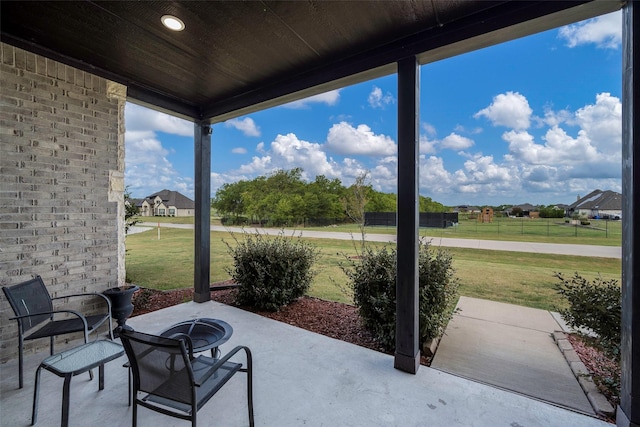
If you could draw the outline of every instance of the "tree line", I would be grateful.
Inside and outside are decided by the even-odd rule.
[[[211,202],[211,207],[217,211],[227,223],[233,224],[254,223],[279,226],[301,224],[310,219],[329,219],[333,222],[359,222],[364,216],[364,212],[396,212],[397,194],[377,192],[367,181],[367,173],[361,174],[351,186],[345,187],[339,179],[330,179],[322,175],[316,176],[314,181],[308,182],[302,179],[303,169],[295,168],[290,170],[279,170],[269,175],[222,185],[217,191]],[[420,196],[420,212],[447,212],[448,208],[428,197]]]

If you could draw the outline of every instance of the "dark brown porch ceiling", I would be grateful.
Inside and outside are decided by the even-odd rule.
[[[2,41],[127,85],[130,98],[185,117],[214,122],[393,72],[397,60],[414,54],[424,63],[618,9],[621,3],[613,1],[580,2],[536,1],[469,1],[443,0],[421,1],[74,1],[4,1],[0,3]],[[164,28],[159,19],[167,13],[185,21],[186,30],[175,33]]]

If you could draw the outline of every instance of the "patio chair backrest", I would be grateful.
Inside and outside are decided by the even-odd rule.
[[[43,312],[46,313],[53,311],[53,304],[51,298],[41,277],[39,275],[32,279],[12,286],[3,287],[4,293],[16,316],[19,316]],[[23,331],[27,331],[43,322],[52,318],[52,314],[44,314],[40,316],[32,316],[22,319],[18,319],[18,322]]]
[[[154,395],[191,405],[193,400],[194,377],[188,354],[184,340],[168,338],[131,331],[126,331],[120,335],[132,368],[135,385],[134,389]]]

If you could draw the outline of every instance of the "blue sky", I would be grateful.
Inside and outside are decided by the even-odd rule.
[[[611,14],[427,65],[421,66],[420,119],[420,193],[446,205],[553,204],[570,203],[596,189],[621,191],[621,13]],[[397,157],[397,77],[392,75],[214,125],[212,139],[212,196],[222,184],[269,174],[278,169],[302,168],[308,181],[320,174],[339,179],[348,187],[360,173],[367,172],[374,189],[396,193]],[[125,112],[126,135],[125,181],[133,197],[143,197],[163,189],[176,190],[192,198],[194,194],[194,169],[193,124],[128,102]]]

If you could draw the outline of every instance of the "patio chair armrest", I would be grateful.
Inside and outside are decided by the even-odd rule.
[[[251,352],[249,348],[245,346],[237,346],[229,352],[223,357],[215,362],[206,374],[196,380],[195,383],[196,386],[200,386],[205,383],[208,378],[212,375],[232,357],[241,350],[244,350],[246,354],[247,370],[251,371],[252,367],[252,356]]]
[[[74,315],[81,319],[84,325],[84,329],[88,331],[88,326],[85,316],[80,313],[76,311],[72,310],[55,310],[53,311],[48,311],[35,313],[16,316],[9,318],[9,320],[17,320],[25,318],[38,316],[45,315],[54,315],[58,313],[69,313]]]
[[[89,293],[83,293],[67,295],[51,298],[52,300],[56,300],[68,298],[81,297],[97,296],[103,299],[106,303],[110,313],[111,311],[111,300],[105,295],[101,293],[96,292],[93,292]]]

